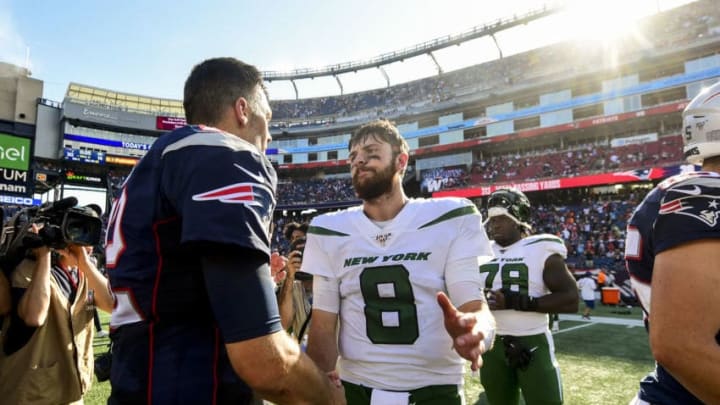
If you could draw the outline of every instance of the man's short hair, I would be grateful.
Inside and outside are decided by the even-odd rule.
[[[261,74],[257,68],[234,58],[226,57],[206,60],[195,66],[185,83],[183,104],[188,124],[198,124],[215,125],[220,121],[226,108],[233,106],[238,98],[243,97],[250,102],[254,102],[255,96],[253,91],[257,85],[263,86]]]
[[[349,151],[355,144],[363,142],[371,137],[391,145],[394,155],[401,153],[409,153],[409,147],[406,141],[401,135],[395,125],[386,119],[380,119],[365,124],[356,130],[351,137],[348,146]]]
[[[294,231],[299,230],[306,234],[308,229],[308,224],[304,223],[301,224],[294,221],[285,225],[284,229],[283,230],[283,235],[288,242],[291,238]]]

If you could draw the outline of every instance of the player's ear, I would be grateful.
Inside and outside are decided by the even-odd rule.
[[[238,97],[233,105],[233,111],[239,125],[242,127],[246,126],[249,120],[250,112],[249,103],[247,99],[243,97]]]
[[[399,153],[396,159],[397,159],[398,170],[402,172],[404,172],[407,168],[409,157],[408,153],[400,152],[402,153]]]

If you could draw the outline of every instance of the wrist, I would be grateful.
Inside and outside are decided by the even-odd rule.
[[[492,348],[495,337],[495,325],[494,321],[490,318],[486,316],[478,315],[478,329],[483,335],[484,351],[487,352]]]

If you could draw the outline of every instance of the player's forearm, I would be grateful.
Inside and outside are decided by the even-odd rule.
[[[288,329],[294,320],[295,312],[293,297],[293,293],[294,275],[288,274],[286,278],[283,282],[278,293],[278,304],[281,321],[282,326],[284,330]]]
[[[338,357],[337,344],[334,336],[322,337],[312,334],[312,326],[311,328],[308,340],[307,354],[322,371],[327,372],[335,370]]]
[[[109,287],[107,278],[88,260],[81,260],[79,262],[79,270],[83,272],[88,282],[88,286],[93,290],[94,294],[95,305],[102,310],[109,313],[112,312],[113,304],[113,297]]]
[[[547,313],[576,313],[578,309],[578,304],[579,300],[577,290],[573,289],[565,291],[555,292],[536,298],[537,304],[536,312]]]
[[[299,353],[299,356],[288,359],[292,364],[280,381],[283,383],[278,383],[278,380],[271,381],[269,386],[261,388],[257,390],[258,394],[264,398],[279,404],[306,404],[310,405],[321,404],[331,404],[330,398],[333,396],[329,393],[334,389],[331,385],[330,380],[313,362],[307,355]]]
[[[18,304],[18,315],[24,321],[26,325],[36,327],[43,325],[46,321],[50,303],[50,268],[51,264],[50,254],[38,256],[35,262],[36,267],[29,285]],[[26,265],[25,261],[18,266]]]
[[[261,397],[280,404],[325,404],[332,397],[330,380],[312,361],[309,357],[301,352],[298,345],[284,332],[278,332],[271,335],[261,338],[256,341],[259,345],[251,351],[255,353],[255,357],[251,360],[244,357],[233,362],[237,372]],[[233,349],[228,349],[233,361]]]

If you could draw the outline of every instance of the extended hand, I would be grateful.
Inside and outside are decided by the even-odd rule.
[[[496,290],[488,292],[487,296],[487,300],[490,310],[501,310],[506,309],[505,297],[502,290]]]
[[[270,259],[270,267],[271,275],[275,283],[279,283],[287,276],[285,269],[288,259],[277,252],[272,252]]]
[[[443,312],[444,320],[444,325],[453,342],[453,348],[461,357],[471,362],[471,369],[476,372],[482,365],[482,359],[481,355],[484,349],[483,334],[479,329],[477,321],[477,315],[474,313],[465,313],[460,311],[453,305],[448,297],[442,292],[437,293],[437,300]]]

